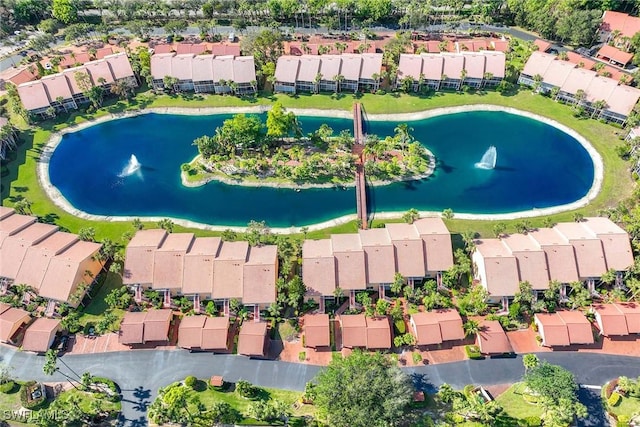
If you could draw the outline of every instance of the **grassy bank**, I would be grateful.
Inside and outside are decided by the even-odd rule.
[[[89,221],[72,216],[54,205],[39,185],[36,173],[37,160],[43,146],[54,131],[106,115],[152,107],[229,107],[269,105],[278,99],[286,108],[351,109],[355,101],[363,103],[366,112],[370,114],[385,113],[407,113],[444,107],[480,104],[491,104],[511,107],[548,117],[574,129],[592,143],[602,156],[605,168],[602,190],[595,200],[588,206],[578,211],[552,215],[552,221],[572,220],[575,212],[585,215],[595,215],[599,210],[616,205],[619,200],[629,195],[632,189],[628,165],[617,156],[614,149],[619,143],[618,137],[623,131],[597,121],[573,117],[571,108],[525,90],[506,96],[496,92],[476,93],[439,93],[428,96],[397,94],[376,95],[372,94],[312,95],[270,95],[247,99],[233,97],[197,95],[174,96],[166,95],[156,96],[149,92],[141,92],[130,102],[112,102],[95,114],[75,113],[58,117],[57,122],[48,121],[24,130],[21,135],[25,142],[20,146],[17,159],[8,164],[10,172],[8,177],[3,178],[2,205],[11,206],[23,197],[31,200],[33,213],[70,231],[77,232],[81,227],[95,227],[99,239],[108,237],[117,241],[124,232],[133,231],[131,224],[126,222]],[[493,221],[462,220],[453,218],[446,223],[453,232],[476,231],[486,236],[492,234]],[[321,237],[331,233],[355,231],[357,225],[353,222],[308,234],[312,237]],[[202,230],[190,230],[200,236],[215,235],[220,233]],[[530,221],[533,226],[542,225],[543,219],[537,218]],[[503,221],[511,228],[516,221]],[[186,231],[181,227],[176,227],[174,231]]]

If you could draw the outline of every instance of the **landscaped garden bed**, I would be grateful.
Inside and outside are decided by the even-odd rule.
[[[315,411],[314,406],[301,404],[302,393],[289,391],[257,387],[245,381],[239,381],[234,384],[225,382],[223,387],[208,386],[206,381],[190,376],[183,381],[172,384],[160,390],[158,396],[149,409],[149,416],[152,421],[158,423],[176,422],[190,424],[202,422],[248,425],[282,425],[287,418],[292,426],[301,417],[312,415]]]
[[[515,420],[521,425],[536,427],[541,426],[541,418],[543,411],[541,407],[536,403],[537,399],[526,388],[525,384],[520,382],[514,384],[503,393],[496,398],[496,402],[502,407],[507,416]]]
[[[602,389],[602,395],[603,403],[608,413],[616,422],[618,427],[624,427],[630,425],[633,420],[636,424],[640,423],[640,378],[635,380],[625,377],[619,377],[604,385]]]

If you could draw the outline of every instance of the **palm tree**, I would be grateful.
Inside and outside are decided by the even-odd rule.
[[[323,77],[322,73],[318,72],[315,77],[314,80],[314,93],[318,93],[319,91],[319,86],[321,81]]]
[[[23,199],[18,200],[14,205],[15,210],[20,214],[24,215],[28,215],[32,213],[31,209],[32,203],[29,199],[25,198],[21,198]]]
[[[333,81],[336,83],[335,90],[336,93],[340,92],[341,83],[344,81],[345,77],[341,74],[338,74],[333,77]]]
[[[494,76],[493,73],[489,72],[485,72],[483,76],[483,86],[485,85],[487,81],[491,81],[492,80]]]
[[[619,83],[623,85],[625,85],[629,82],[629,78],[627,74],[622,74],[619,79]]]
[[[599,116],[603,109],[607,108],[607,104],[605,100],[598,100],[593,103],[592,102],[593,111],[591,117],[592,118],[596,117],[594,116]]]
[[[12,124],[8,123],[0,128],[0,159],[5,159],[5,154],[7,149],[12,150],[17,148],[17,144],[16,131]]]
[[[586,93],[584,90],[580,89],[578,89],[575,94],[574,96],[575,100],[576,100],[575,105],[576,106],[580,105],[586,98]]]
[[[67,109],[65,104],[64,103],[64,98],[62,96],[58,96],[56,99],[56,101],[67,113]]]
[[[464,332],[466,337],[470,337],[475,336],[480,332],[480,326],[478,321],[471,319],[472,320],[467,320],[463,325]]]
[[[44,374],[51,376],[58,372],[64,376],[75,389],[78,389],[74,383],[74,381],[79,381],[79,377],[76,379],[61,371],[57,364],[58,359],[57,354],[57,350],[48,350],[45,354],[45,362],[42,369]]]
[[[533,86],[534,92],[538,92],[541,86],[543,80],[543,76],[539,74],[536,74],[533,78],[534,83]]]
[[[401,123],[396,126],[394,130],[396,138],[400,144],[402,150],[406,149],[407,145],[413,140],[411,133],[415,130],[406,123]]]

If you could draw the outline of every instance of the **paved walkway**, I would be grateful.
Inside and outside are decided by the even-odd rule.
[[[310,365],[277,361],[260,361],[232,355],[214,355],[210,353],[192,353],[182,350],[141,350],[98,354],[67,355],[58,359],[61,371],[68,373],[72,370],[80,374],[86,372],[111,378],[121,386],[123,397],[122,426],[145,426],[146,411],[160,387],[192,375],[204,378],[214,375],[222,375],[231,382],[243,379],[260,386],[302,391],[306,383],[314,377],[322,368]],[[468,360],[460,362],[406,368],[405,372],[412,376],[416,386],[427,391],[435,391],[444,381],[458,388],[471,383],[485,385],[507,384],[519,381],[523,374],[521,356],[512,358],[475,361]],[[580,384],[600,385],[617,376],[624,375],[630,377],[640,376],[640,361],[636,358],[623,356],[583,353],[539,353],[540,358],[565,367],[574,373]],[[40,381],[65,381],[60,373],[50,377],[42,373],[44,357],[25,352],[19,352],[9,347],[0,347],[1,360],[13,367],[14,375],[21,379],[34,379]]]

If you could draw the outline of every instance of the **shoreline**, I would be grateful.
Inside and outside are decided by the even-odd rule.
[[[592,159],[594,170],[594,180],[587,194],[578,200],[567,204],[544,208],[498,214],[479,214],[454,212],[455,218],[474,220],[508,220],[541,216],[559,213],[584,207],[596,197],[602,185],[604,171],[602,158],[595,148],[578,132],[552,119],[513,108],[487,104],[447,107],[413,113],[391,114],[372,114],[367,116],[370,121],[410,121],[421,120],[444,115],[478,111],[492,111],[503,112],[533,119],[554,127],[569,135],[582,145]],[[49,162],[55,149],[62,139],[63,135],[76,132],[104,122],[148,114],[206,115],[244,113],[262,113],[268,111],[269,106],[255,106],[253,107],[219,107],[197,108],[170,107],[152,108],[115,114],[110,114],[76,125],[72,125],[58,132],[53,132],[48,142],[44,145],[37,164],[37,174],[39,183],[47,195],[56,206],[70,214],[83,219],[95,221],[132,221],[135,217],[145,221],[159,221],[165,217],[114,216],[90,214],[74,207],[49,180]],[[286,227],[271,227],[272,232],[285,234],[292,233],[300,233],[303,228],[314,231],[340,225],[358,218],[354,213],[318,223]],[[169,218],[175,223],[185,227],[216,231],[223,231],[228,229],[242,233],[247,226],[232,226],[205,224],[178,218]],[[337,118],[351,118],[351,112],[343,110],[302,109],[287,109],[300,116],[323,116]],[[371,218],[382,219],[400,218],[405,211],[388,211],[371,214]],[[428,211],[418,211],[421,216],[440,216],[442,212]]]

